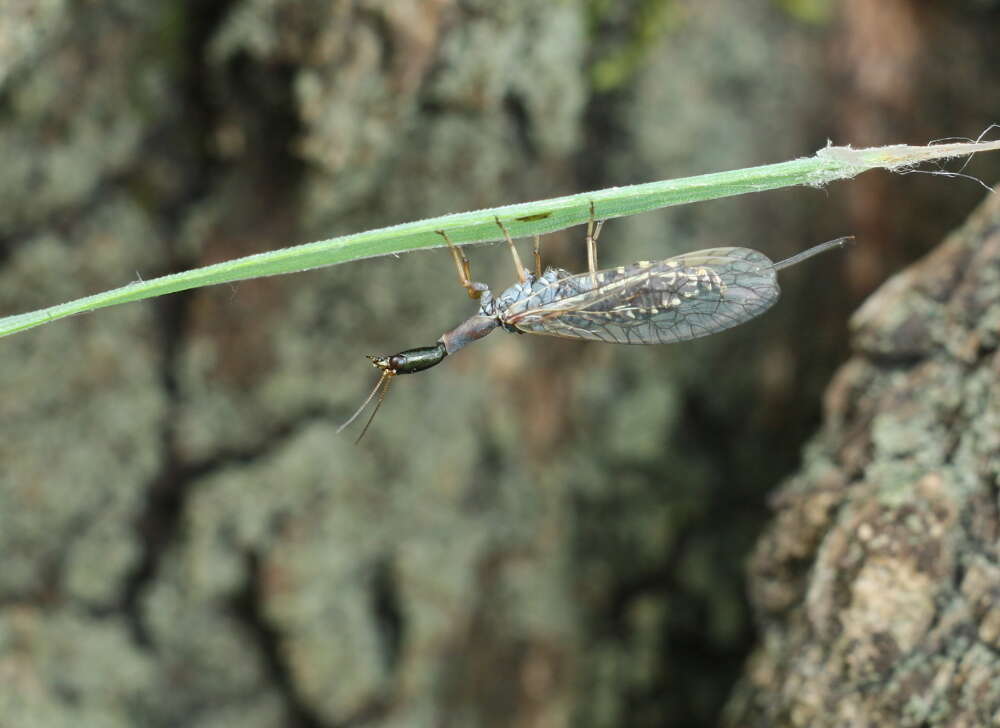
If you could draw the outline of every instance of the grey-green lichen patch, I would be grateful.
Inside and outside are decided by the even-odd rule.
[[[770,73],[777,52],[789,57],[807,57],[806,40],[787,33],[786,20],[765,3],[731,3],[720,0],[684,4],[675,30],[660,37],[636,83],[634,106],[638,159],[660,171],[681,168],[713,171],[727,168],[726,160],[738,153],[745,159],[755,159],[751,139],[771,138],[767,153],[792,158],[802,153],[804,140],[786,134],[774,139],[772,121],[790,108],[806,113],[801,104],[810,97],[806,88],[811,81],[808,75]],[[733,241],[741,229],[724,218],[707,231],[700,227],[694,229],[713,243]],[[690,76],[679,70],[695,62],[710,81],[708,88],[693,88]],[[738,27],[771,27],[783,38],[777,46],[774,35],[741,33]],[[718,18],[723,13],[731,22],[719,25]],[[677,214],[695,214],[696,208],[686,208]],[[713,235],[715,225],[719,225],[717,237]]]
[[[43,55],[54,38],[59,37],[69,24],[70,15],[66,10],[66,0],[9,0],[0,6],[0,92],[11,78],[29,67]]]
[[[273,684],[263,655],[234,591],[225,582],[217,588],[193,582],[197,577],[190,574],[192,564],[178,552],[164,558],[160,570],[161,577],[143,598],[143,623],[156,649],[156,670],[148,701],[150,712],[162,726],[191,721],[210,725],[220,722],[227,716],[240,718],[239,725],[278,726],[287,722],[287,701]]]
[[[417,195],[423,190],[412,182],[431,176],[430,172],[385,171],[400,162],[438,159],[454,147],[447,134],[436,141],[426,139],[420,113],[421,105],[433,105],[441,116],[464,119],[479,137],[468,142],[453,176],[468,179],[465,173],[489,162],[486,158],[500,148],[504,174],[514,174],[533,162],[520,147],[526,139],[535,155],[552,159],[574,146],[585,99],[582,63],[586,37],[580,9],[576,3],[530,3],[522,0],[475,9],[466,5],[394,1],[365,2],[362,9],[349,3],[303,3],[297,13],[281,12],[278,2],[241,3],[228,15],[213,44],[211,57],[218,66],[243,51],[265,62],[296,63],[293,112],[303,126],[294,152],[308,163],[313,180],[305,189],[307,220],[322,220],[356,207],[358,201],[401,184]],[[524,111],[524,128],[512,128],[503,107],[511,102]],[[423,208],[422,200],[407,200],[406,217]],[[430,209],[460,209],[457,198]],[[482,123],[494,118],[499,130],[494,137]]]
[[[425,459],[422,472],[404,487],[383,479],[374,461],[362,459],[351,469],[331,468],[331,463],[347,462],[355,451],[349,439],[336,436],[330,423],[317,423],[293,434],[283,446],[246,465],[234,465],[196,483],[183,519],[183,540],[170,558],[162,579],[145,602],[145,612],[156,641],[177,669],[214,676],[201,687],[190,686],[189,699],[224,704],[262,680],[258,656],[240,636],[241,623],[216,614],[216,608],[250,592],[259,604],[259,617],[280,639],[276,650],[298,698],[311,712],[330,722],[344,721],[405,696],[409,704],[433,701],[436,690],[448,689],[452,678],[435,656],[445,649],[462,652],[477,620],[499,618],[496,649],[502,652],[511,644],[546,642],[556,647],[567,638],[565,610],[551,610],[537,586],[559,576],[559,564],[544,555],[551,547],[541,530],[550,514],[538,492],[529,504],[520,488],[505,488],[485,499],[468,491],[476,465],[458,437],[454,449]],[[380,599],[389,599],[397,628],[372,606]],[[542,580],[538,563],[550,562],[550,575]],[[485,590],[495,595],[484,604],[473,596]],[[224,669],[230,662],[247,668],[241,672]],[[543,658],[526,656],[525,670]],[[558,682],[545,690],[558,693]],[[558,590],[548,598],[560,601]]]
[[[856,312],[851,322],[855,335],[856,346],[862,350],[874,354],[889,352],[905,356],[924,356],[934,348],[933,335],[929,328],[933,322],[940,319],[941,305],[931,298],[923,295],[913,287],[914,271],[908,270],[897,274],[881,287],[877,296],[873,296]],[[888,341],[884,338],[887,334],[892,337]]]
[[[665,382],[656,389],[630,392],[619,398],[619,403],[610,413],[608,448],[618,457],[629,459],[640,459],[653,457],[662,445],[678,414],[678,395],[671,383]]]
[[[994,349],[1000,341],[996,325],[1000,318],[1000,309],[996,305],[1000,292],[1000,274],[993,263],[1000,250],[1000,241],[986,230],[970,230],[968,234],[982,233],[982,246],[975,249],[954,244],[943,246],[928,256],[919,266],[899,274],[891,280],[859,310],[852,321],[858,347],[872,354],[888,354],[898,357],[926,355],[939,348],[944,348],[958,363],[974,362],[982,352]]]
[[[767,635],[728,710],[730,724],[828,726],[863,723],[921,726],[991,724],[1000,712],[997,651],[998,619],[993,606],[1000,583],[997,561],[996,474],[998,470],[996,351],[984,330],[1000,308],[1000,299],[988,295],[998,268],[1000,199],[994,196],[940,248],[875,294],[856,319],[858,355],[837,378],[827,398],[829,424],[810,449],[810,456],[839,467],[840,483],[832,489],[808,467],[777,500],[778,519],[758,546],[751,569],[755,601]],[[802,524],[803,506],[820,498],[831,518]],[[924,331],[917,346],[906,333]]]
[[[0,211],[0,231],[13,231],[85,202],[101,182],[124,170],[131,162],[151,114],[162,115],[168,100],[154,59],[141,53],[144,36],[135,30],[151,20],[141,9],[149,5],[122,1],[118,13],[74,23],[59,22],[51,3],[40,5],[52,14],[52,31],[37,38],[34,56],[45,55],[44,71],[9,78],[0,110],[0,155],[6,168],[0,178],[0,195],[5,203]],[[1,33],[9,31],[0,17]]]
[[[447,62],[443,71],[435,77],[428,93],[432,100],[453,111],[497,112],[512,98],[523,106],[527,133],[537,155],[543,158],[558,158],[576,145],[584,101],[584,82],[580,73],[585,51],[585,30],[579,3],[521,3],[508,5],[508,11],[519,5],[516,12],[501,13],[493,12],[463,24],[462,31],[447,35],[441,51]],[[516,145],[521,142],[514,137],[507,145]]]
[[[209,58],[214,64],[222,63],[240,52],[247,52],[257,57],[271,56],[281,50],[282,34],[274,22],[279,16],[281,5],[280,0],[251,0],[235,4],[231,7],[214,34],[209,50]],[[289,34],[288,42],[295,43],[294,34]],[[346,6],[340,2],[339,12],[343,13]],[[332,10],[333,18],[337,17],[337,10]]]
[[[0,363],[4,392],[0,402],[0,530],[0,603],[0,723],[6,726],[125,726],[148,723],[144,705],[154,669],[150,657],[133,642],[128,617],[114,610],[140,557],[134,526],[144,501],[144,486],[159,469],[159,436],[164,404],[151,308],[139,305],[96,320],[85,315],[6,347]],[[163,267],[156,227],[140,208],[108,187],[96,199],[89,197],[110,172],[120,171],[135,150],[141,123],[123,100],[130,89],[122,81],[147,66],[129,61],[128,39],[111,24],[100,33],[60,2],[0,3],[0,156],[3,160],[0,236],[4,238],[5,267],[0,278],[0,309],[11,313],[125,283],[143,270]]]
[[[69,609],[48,610],[28,605],[7,605],[0,613],[0,715],[4,726],[43,726],[55,728],[86,726],[105,728],[125,728],[146,722],[145,702],[153,682],[154,665],[152,660],[131,642],[126,622],[119,619],[89,617]]]
[[[874,451],[874,459],[878,464],[900,460],[919,467],[931,467],[944,461],[948,453],[955,445],[954,434],[949,431],[949,419],[961,405],[960,398],[963,371],[961,367],[942,362],[934,365],[912,368],[909,380],[901,372],[890,378],[893,388],[884,394],[883,402],[893,402],[894,406],[875,415],[871,424],[871,440]],[[911,386],[915,382],[926,390],[926,396],[914,398]]]
[[[983,454],[1000,452],[1000,389],[996,385],[996,373],[1000,368],[1000,353],[993,352],[991,365],[968,373],[962,386],[963,396],[961,415],[965,420],[977,422],[977,426],[967,433],[958,444],[955,454],[956,461],[976,465],[965,482],[973,493],[980,477],[990,477],[1000,480],[1000,463],[990,458],[984,458]]]
[[[0,592],[5,598],[34,599],[46,594],[73,596],[94,607],[112,604],[138,557],[132,524],[143,504],[143,487],[160,468],[158,440],[166,400],[159,386],[158,359],[150,308],[138,306],[119,309],[99,322],[85,315],[8,347],[0,361],[0,378],[15,396],[0,397],[0,550],[6,555],[0,575]],[[10,309],[32,296],[52,300],[132,277],[139,266],[158,263],[156,236],[143,212],[125,198],[114,197],[65,230],[67,236],[43,235],[14,250],[0,276],[0,307]],[[149,242],[145,251],[129,248],[136,236]],[[85,445],[98,439],[100,447]]]

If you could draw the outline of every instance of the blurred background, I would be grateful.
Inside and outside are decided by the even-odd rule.
[[[848,353],[848,319],[868,293],[959,225],[987,193],[971,180],[874,172],[823,189],[797,188],[670,209],[610,222],[602,234],[601,263],[613,266],[728,243],[746,244],[777,260],[840,234],[855,234],[859,244],[782,272],[783,299],[765,317],[711,338],[675,346],[619,347],[497,333],[419,377],[399,379],[364,441],[334,431],[371,390],[376,374],[362,355],[428,345],[474,311],[442,249],[200,290],[81,315],[0,342],[0,726],[364,726],[716,726],[757,638],[744,581],[745,561],[769,517],[768,494],[793,472],[821,417],[824,388]],[[0,315],[20,313],[119,285],[278,247],[444,214],[608,187],[783,161],[832,143],[864,146],[977,136],[1000,117],[1000,2],[896,0],[306,0],[140,1],[2,0],[0,27]],[[493,245],[470,249],[474,277],[500,290],[513,281],[508,251]],[[545,237],[544,262],[577,271],[587,266],[582,229]],[[1000,179],[999,161],[985,154],[962,170],[992,183]]]

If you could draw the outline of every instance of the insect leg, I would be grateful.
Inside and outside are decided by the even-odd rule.
[[[527,279],[526,272],[521,262],[513,241],[507,229],[497,216],[495,218],[496,223],[500,227],[509,246],[512,255],[519,280],[521,283],[525,283]]]
[[[597,241],[604,223],[603,220],[595,222],[594,202],[590,201],[590,215],[587,226],[587,239],[588,265],[590,273],[594,274],[597,269]]]
[[[534,237],[533,253],[534,257],[536,278],[540,278],[542,274],[540,247],[540,236],[536,234]]]
[[[479,299],[482,293],[487,287],[483,284],[471,281],[471,265],[469,260],[460,247],[454,244],[443,230],[438,230],[436,233],[442,236],[448,245],[456,266],[461,284],[466,290],[470,298]]]

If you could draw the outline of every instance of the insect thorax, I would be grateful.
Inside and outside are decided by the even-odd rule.
[[[495,297],[488,291],[484,292],[480,300],[480,315],[494,318],[506,331],[517,332],[516,328],[509,323],[510,316],[526,309],[545,305],[561,298],[580,292],[580,286],[573,286],[568,290],[564,290],[565,282],[574,278],[573,274],[563,269],[549,267],[539,278],[526,271],[526,281],[516,283]]]

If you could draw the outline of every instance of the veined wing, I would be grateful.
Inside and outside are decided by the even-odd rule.
[[[533,306],[529,299],[510,307],[504,322],[520,331],[570,338],[629,344],[651,344],[677,342],[709,335],[737,325],[761,314],[774,304],[780,294],[772,261],[760,252],[744,248],[726,247],[698,251],[657,262],[641,262],[613,269],[577,274],[558,281],[559,290],[565,293]]]

